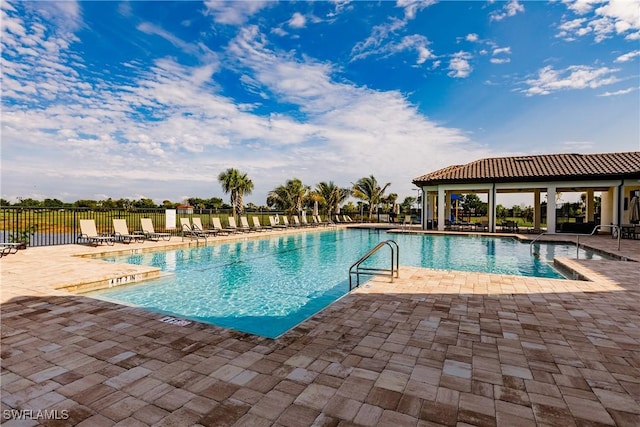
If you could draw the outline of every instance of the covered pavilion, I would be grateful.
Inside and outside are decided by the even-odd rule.
[[[594,192],[601,192],[600,225],[622,225],[630,222],[629,203],[635,193],[640,193],[640,151],[632,152],[589,154],[553,154],[490,158],[480,159],[464,165],[452,165],[416,178],[412,181],[422,191],[421,219],[423,230],[431,227],[443,230],[451,214],[453,194],[487,194],[488,206],[488,231],[495,232],[497,224],[496,211],[496,195],[502,193],[533,193],[534,229],[540,230],[542,217],[541,194],[546,192],[546,223],[547,233],[556,233],[556,195],[565,192],[586,192],[586,211],[585,222],[594,222]]]

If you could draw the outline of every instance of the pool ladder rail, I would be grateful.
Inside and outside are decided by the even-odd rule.
[[[353,282],[353,276],[355,273],[356,279],[355,288],[360,287],[360,275],[371,275],[390,276],[392,283],[394,278],[394,276],[399,279],[399,245],[393,240],[387,240],[379,243],[350,267],[349,272],[349,287],[350,291],[354,289]],[[379,250],[385,246],[389,247],[391,252],[390,263],[390,269],[363,267],[360,265]]]

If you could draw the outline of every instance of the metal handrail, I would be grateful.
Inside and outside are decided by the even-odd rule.
[[[617,249],[619,252],[620,248],[621,236],[620,226],[612,224],[607,224],[603,225],[596,225],[591,233],[581,233],[583,234],[575,233],[562,233],[562,235],[567,236],[576,236],[576,249],[577,255],[579,248],[579,236],[592,236],[596,231],[605,227],[611,228],[617,231],[617,235],[618,245]],[[555,233],[545,232],[540,234],[530,242],[530,255],[533,255],[532,248],[533,248],[533,244],[543,236],[546,235],[557,234]]]
[[[399,276],[399,245],[393,240],[387,240],[379,243],[350,267],[349,272],[349,278],[350,292],[353,288],[352,278],[354,273],[356,274],[356,287],[360,286],[360,274],[373,275],[384,275],[389,274],[391,278],[391,282],[393,282],[394,274],[397,279]],[[384,246],[388,246],[391,251],[391,268],[389,269],[370,268],[360,267],[362,263]],[[395,256],[395,263],[394,260],[394,254]],[[352,270],[355,268],[355,272]]]

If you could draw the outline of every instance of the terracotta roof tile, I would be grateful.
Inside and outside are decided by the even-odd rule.
[[[571,179],[636,178],[640,178],[640,151],[634,152],[590,154],[559,154],[490,158],[482,159],[463,165],[455,165],[446,167],[414,179],[413,183],[419,185],[433,185],[441,183],[476,182],[534,181],[560,179]]]

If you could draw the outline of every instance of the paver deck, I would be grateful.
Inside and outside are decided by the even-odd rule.
[[[0,260],[2,287],[1,407],[3,425],[158,426],[479,426],[640,426],[640,269],[636,262],[562,260],[591,281],[558,280],[402,267],[400,279],[375,278],[276,340],[193,322],[185,327],[163,323],[159,314],[68,293],[78,283],[93,285],[117,278],[156,273],[71,255],[106,249],[71,246],[28,249]],[[624,241],[619,255],[640,261],[640,241]],[[607,250],[613,240],[594,236],[587,244]],[[114,246],[118,250],[148,250],[153,246],[148,243]]]

